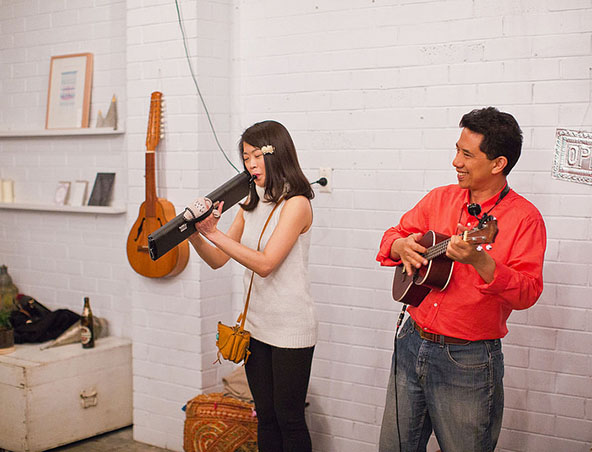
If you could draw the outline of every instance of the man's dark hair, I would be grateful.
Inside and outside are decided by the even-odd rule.
[[[508,175],[520,157],[523,138],[522,137],[522,132],[515,118],[509,113],[501,112],[493,106],[481,109],[476,109],[464,115],[461,120],[459,126],[483,135],[483,139],[480,145],[481,151],[486,154],[488,159],[492,160],[500,156],[506,157],[508,162],[503,171],[503,175]]]

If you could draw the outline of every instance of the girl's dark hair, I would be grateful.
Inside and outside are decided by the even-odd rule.
[[[309,199],[314,199],[314,192],[308,180],[303,173],[299,164],[294,143],[287,129],[280,123],[268,120],[257,123],[251,126],[244,131],[239,142],[239,153],[242,159],[243,151],[243,142],[259,149],[269,144],[275,148],[273,154],[264,154],[265,172],[265,200],[276,202],[283,196],[288,199],[294,196],[302,195]],[[259,199],[253,182],[250,188],[248,202],[239,205],[246,211],[251,211],[257,206]]]

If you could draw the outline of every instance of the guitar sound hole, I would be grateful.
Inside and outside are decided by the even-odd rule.
[[[139,228],[138,226],[138,231],[137,235],[134,240],[135,241],[137,241],[143,229],[143,226],[145,219],[144,217],[141,222]]]

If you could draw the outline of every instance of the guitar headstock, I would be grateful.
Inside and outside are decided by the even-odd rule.
[[[464,240],[474,245],[494,243],[496,237],[498,232],[497,221],[495,218],[491,217],[489,220],[482,225],[470,230],[466,231],[462,234]]]
[[[160,140],[161,136],[162,108],[162,93],[157,91],[156,91],[151,94],[151,99],[147,133],[146,140],[146,146],[147,150],[154,151]]]

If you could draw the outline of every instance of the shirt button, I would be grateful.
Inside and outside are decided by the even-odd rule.
[[[425,327],[422,329],[426,330],[429,328]]]
[[[468,221],[467,226],[471,226],[471,223],[469,222]]]
[[[437,307],[438,304],[436,303],[434,303],[434,307]]]

